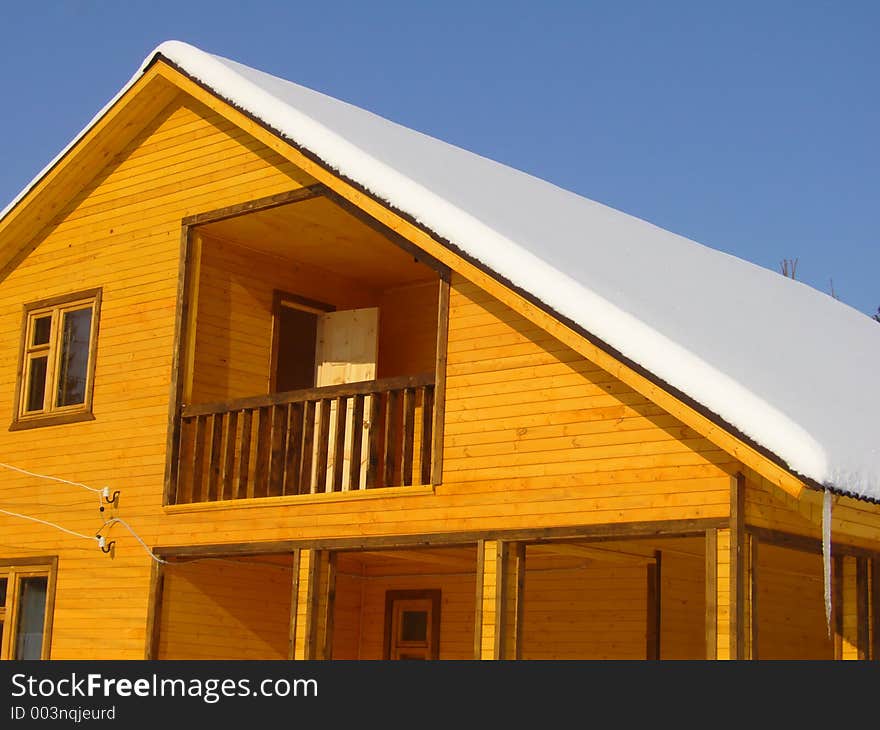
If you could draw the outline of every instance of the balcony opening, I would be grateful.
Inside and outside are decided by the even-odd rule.
[[[192,265],[187,343],[182,362],[181,406],[175,428],[176,459],[171,468],[168,502],[183,503],[336,492],[426,484],[431,481],[438,329],[440,322],[442,266],[374,223],[324,195],[193,226],[189,232]]]

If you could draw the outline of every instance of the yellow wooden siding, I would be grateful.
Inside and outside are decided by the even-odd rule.
[[[182,217],[301,187],[312,180],[213,113],[181,96],[169,105],[117,155],[108,157],[103,171],[57,211],[57,223],[34,241],[35,248],[0,284],[0,332],[6,344],[0,356],[0,420],[11,421],[23,303],[95,287],[103,289],[94,392],[94,421],[11,433],[0,428],[0,461],[101,487],[107,485],[122,491],[119,514],[135,527],[149,544],[156,544],[161,508]],[[108,530],[117,543],[114,558],[101,554],[96,545],[38,524],[0,515],[0,558],[59,554],[59,571],[52,648],[53,658],[143,658],[151,560],[120,524]],[[0,506],[57,523],[89,536],[101,525],[96,494],[3,471],[0,475]]]
[[[833,642],[828,633],[824,612],[822,559],[820,555],[798,551],[762,543],[758,549],[757,572],[757,653],[759,659],[832,659],[834,654]]]
[[[410,375],[433,372],[435,368],[438,301],[438,281],[392,288],[382,291],[380,302],[379,346],[378,377],[382,378],[403,375]]]
[[[344,568],[337,571],[333,632],[333,639],[332,658],[339,660],[356,660],[360,658],[361,631],[372,628],[361,624],[364,584],[362,575],[344,572]]]
[[[535,570],[526,570],[522,655],[524,659],[644,659],[646,655],[647,597],[646,566],[588,564],[578,568]]]
[[[372,499],[304,500],[295,506],[256,505],[246,510],[208,510],[184,507],[173,510],[173,517],[157,525],[160,544],[172,545],[368,535],[417,534],[439,531],[533,527],[727,516],[729,512],[729,475],[738,469],[735,460],[549,336],[542,335],[511,310],[454,275],[450,308],[448,377],[443,481],[434,494],[382,495]]]
[[[441,614],[439,659],[467,660],[473,658],[475,575],[444,575],[440,574],[419,576],[364,576],[340,572],[337,577],[336,608],[334,627],[333,659],[382,659],[384,655],[385,605],[386,591],[394,590],[440,589],[441,593]],[[355,630],[360,625],[360,636]]]
[[[705,559],[702,554],[694,555],[661,549],[661,659],[706,659],[705,639]],[[694,538],[688,542],[693,542],[701,553],[704,549],[704,539]]]
[[[291,567],[252,560],[203,561],[167,566],[165,573],[158,659],[287,659],[288,648],[291,586]]]

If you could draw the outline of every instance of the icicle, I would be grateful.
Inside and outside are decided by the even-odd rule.
[[[831,623],[832,603],[831,547],[831,524],[832,496],[830,490],[825,489],[823,500],[822,527],[822,543],[824,578],[824,595],[826,624],[829,638],[831,637],[832,631]]]

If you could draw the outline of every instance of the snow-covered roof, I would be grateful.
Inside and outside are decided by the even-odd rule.
[[[365,110],[180,42],[161,43],[131,80],[95,119],[135,82],[158,54],[229,102],[320,159],[324,163],[584,329],[739,430],[806,479],[864,498],[880,501],[880,386],[876,377],[880,355],[880,327],[867,316],[802,283],[685,238],[504,165],[397,124]],[[43,172],[0,215],[0,220],[42,176]],[[49,167],[85,134],[90,124]]]

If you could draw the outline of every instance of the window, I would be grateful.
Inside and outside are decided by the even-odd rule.
[[[101,290],[93,290],[25,305],[20,363],[16,397],[16,415],[11,430],[92,419],[92,392]]]
[[[0,564],[0,659],[45,659],[49,658],[55,565],[55,559],[40,559],[36,561],[23,561],[10,564]]]
[[[385,637],[384,659],[421,660],[437,659],[439,654],[440,606],[441,594],[440,590],[390,590],[386,592]]]

